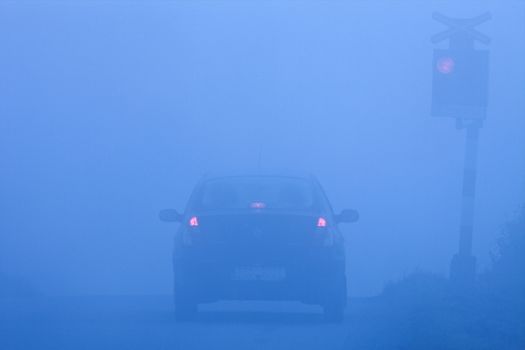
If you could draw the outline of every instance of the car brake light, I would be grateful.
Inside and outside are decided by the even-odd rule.
[[[317,223],[317,227],[325,227],[327,226],[327,222],[325,218],[321,217],[319,217]]]
[[[189,222],[189,226],[194,227],[200,226],[199,225],[198,218],[195,216],[194,216],[190,218]]]
[[[266,204],[263,202],[259,201],[255,201],[251,203],[250,206],[253,209],[262,209],[266,208]]]

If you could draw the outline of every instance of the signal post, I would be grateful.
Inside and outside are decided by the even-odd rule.
[[[487,50],[476,50],[475,45],[476,40],[486,45],[491,42],[488,37],[477,31],[475,27],[489,20],[491,16],[487,13],[477,17],[468,19],[456,19],[434,12],[433,19],[448,26],[448,29],[432,37],[432,42],[435,44],[449,39],[449,49],[435,49],[433,63],[432,117],[450,117],[455,118],[457,129],[466,131],[462,197],[458,252],[453,257],[450,268],[450,279],[462,284],[474,282],[476,274],[476,260],[472,252],[472,244],[474,228],[474,216],[477,162],[479,132],[487,113],[489,54]]]

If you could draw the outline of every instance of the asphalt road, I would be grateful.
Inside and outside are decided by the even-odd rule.
[[[363,328],[366,318],[372,317],[370,310],[371,301],[366,299],[350,300],[346,320],[342,325],[324,324],[319,307],[290,303],[220,303],[204,306],[195,321],[184,323],[175,322],[172,311],[171,298],[167,296],[99,296],[95,297],[64,297],[21,299],[0,299],[0,350],[33,349],[43,350],[50,349],[145,349],[149,350],[162,349],[301,349],[364,349],[359,340],[371,338],[370,329]]]

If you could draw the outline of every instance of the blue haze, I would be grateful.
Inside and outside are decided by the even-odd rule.
[[[481,133],[474,249],[482,270],[487,267],[501,228],[525,199],[525,4],[521,1],[432,2],[422,1],[315,2],[311,1],[213,1],[145,2],[137,1],[47,2],[1,1],[0,16],[0,272],[26,281],[43,294],[168,294],[171,290],[171,250],[174,227],[157,221],[158,208],[173,207],[182,210],[193,185],[205,171],[238,172],[256,168],[260,150],[262,169],[300,169],[317,175],[336,209],[355,208],[361,212],[361,222],[343,227],[347,235],[349,292],[351,296],[371,296],[379,293],[387,281],[397,279],[419,268],[444,274],[457,247],[464,137],[451,120],[430,118],[432,35],[446,28],[430,19],[435,9],[453,16],[473,16],[490,9],[494,20],[478,28],[491,37],[490,113]]]

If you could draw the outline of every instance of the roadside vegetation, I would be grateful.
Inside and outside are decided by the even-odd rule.
[[[515,219],[505,225],[493,256],[493,261],[489,269],[479,274],[476,283],[467,290],[460,290],[443,276],[418,271],[397,282],[388,283],[378,301],[380,305],[372,322],[377,322],[374,328],[379,329],[379,333],[367,340],[363,340],[370,349],[415,350],[461,350],[525,350],[525,205]]]

